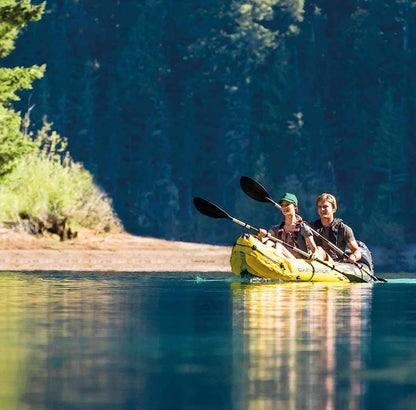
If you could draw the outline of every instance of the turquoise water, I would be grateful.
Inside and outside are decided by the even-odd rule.
[[[242,284],[231,275],[210,273],[181,274],[45,273],[36,274],[0,273],[0,400],[2,409],[279,409],[416,409],[416,279],[392,279],[386,284]]]

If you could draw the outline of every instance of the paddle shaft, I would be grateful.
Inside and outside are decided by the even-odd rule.
[[[267,233],[267,238],[275,242],[280,243],[285,246],[310,259],[310,255],[308,253],[301,250],[292,245],[285,242],[273,236],[269,233]],[[227,215],[227,219],[229,219],[233,222],[243,227],[253,231],[257,233],[259,233],[260,229],[252,226],[247,223],[241,221],[229,215]]]
[[[229,219],[233,222],[243,227],[253,231],[257,233],[259,232],[259,229],[252,226],[233,217],[229,215],[228,214],[228,219]]]

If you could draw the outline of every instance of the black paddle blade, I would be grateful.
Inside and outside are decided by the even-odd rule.
[[[194,197],[193,201],[195,206],[197,210],[208,217],[220,219],[223,218],[231,219],[231,217],[223,210],[216,205],[208,201],[198,197]]]
[[[241,176],[240,181],[240,185],[243,191],[250,197],[260,202],[266,202],[264,203],[270,202],[271,197],[264,187],[256,181],[249,177],[245,176]]]

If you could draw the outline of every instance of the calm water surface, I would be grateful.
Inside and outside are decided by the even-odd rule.
[[[285,409],[416,409],[416,279],[399,279],[375,285],[287,284],[276,283],[244,284],[228,274],[182,274],[0,273],[0,407],[4,409]]]

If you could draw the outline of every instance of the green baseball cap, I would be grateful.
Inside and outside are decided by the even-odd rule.
[[[278,202],[279,204],[284,201],[286,201],[290,203],[294,203],[297,207],[298,203],[298,201],[296,196],[294,194],[290,193],[285,193],[280,199]]]

